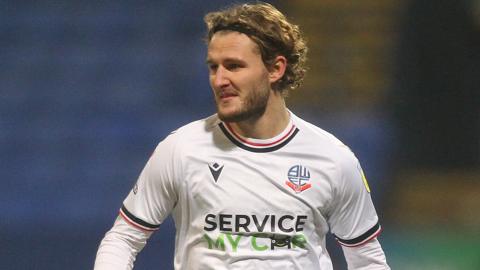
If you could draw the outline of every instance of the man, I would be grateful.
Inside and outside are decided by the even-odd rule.
[[[325,246],[325,235],[330,229],[342,246],[350,269],[389,269],[382,249],[376,238],[381,229],[369,193],[368,185],[357,160],[347,147],[328,133],[300,119],[286,108],[285,97],[288,91],[298,87],[304,77],[307,48],[298,27],[289,23],[281,13],[268,3],[238,5],[223,11],[206,14],[209,76],[217,107],[217,114],[205,119],[191,123],[175,131],[159,144],[121,208],[119,217],[100,245],[94,269],[131,269],[136,255],[143,247],[149,237],[171,212],[177,227],[174,269],[332,269],[332,264]]]

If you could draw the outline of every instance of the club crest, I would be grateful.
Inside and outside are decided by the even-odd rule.
[[[286,181],[286,185],[292,189],[297,193],[303,192],[304,191],[308,189],[312,186],[310,182],[310,174],[309,170],[305,167],[300,165],[295,165],[289,169],[287,177],[288,177],[288,181]]]

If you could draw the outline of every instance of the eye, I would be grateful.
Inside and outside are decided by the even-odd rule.
[[[209,70],[210,71],[216,71],[218,67],[218,65],[216,64],[209,64],[207,65]]]
[[[226,68],[229,70],[233,71],[238,69],[242,67],[243,66],[238,63],[230,63],[226,65]]]

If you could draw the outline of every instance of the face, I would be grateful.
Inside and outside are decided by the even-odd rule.
[[[268,70],[262,60],[258,47],[247,35],[236,32],[216,32],[210,41],[208,48],[207,65],[208,63],[210,84],[213,91],[216,103],[218,116],[222,120],[228,122],[237,122],[255,118],[261,116],[265,111],[271,94],[271,90]]]

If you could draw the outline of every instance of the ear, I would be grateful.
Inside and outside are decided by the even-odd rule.
[[[274,83],[281,79],[283,76],[285,72],[287,64],[287,60],[284,56],[278,55],[275,59],[272,65],[270,66],[269,71],[269,81],[270,83]]]

